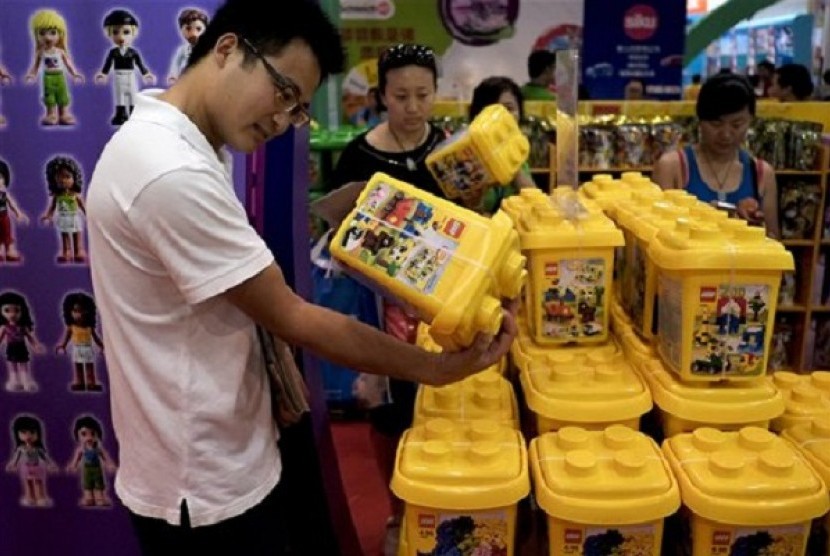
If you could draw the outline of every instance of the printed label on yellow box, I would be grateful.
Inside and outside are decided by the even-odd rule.
[[[419,529],[418,533],[419,543],[417,553],[422,556],[441,556],[451,554],[479,554],[493,556],[506,556],[508,552],[509,535],[507,511],[494,511],[493,512],[451,513],[419,513],[418,517]],[[434,546],[431,550],[425,551],[420,546]],[[434,540],[434,545],[426,544]]]
[[[773,556],[802,554],[805,541],[804,534],[804,527],[800,525],[763,528],[748,528],[716,530],[712,536],[712,554],[760,554]]]
[[[431,159],[429,163],[430,168],[438,181],[461,194],[468,193],[472,185],[489,184],[496,182],[473,147],[469,145],[456,151],[449,150],[442,156]],[[462,130],[447,138],[436,150],[445,148],[467,135],[467,130]]]
[[[452,257],[465,230],[466,224],[446,214],[425,202],[408,196],[388,183],[380,182],[371,190],[363,207],[350,222],[347,231],[343,236],[342,245],[345,251],[366,263],[383,269],[387,275],[426,294],[431,294]]]
[[[682,294],[680,282],[671,279],[660,274],[658,282],[659,299],[658,310],[658,321],[659,325],[658,344],[661,355],[675,368],[680,366],[682,351],[681,347],[682,333]]]
[[[544,316],[543,335],[551,338],[565,340],[574,340],[580,337],[594,336],[602,332],[605,313],[603,299],[605,293],[605,262],[601,257],[590,259],[557,259],[544,262],[545,279],[550,286],[544,291],[541,302]]]
[[[655,553],[655,527],[651,525],[607,527],[566,528],[563,533],[564,537],[563,554],[579,556],[606,555],[650,555]]]
[[[646,286],[646,267],[645,252],[635,240],[631,248],[631,260],[627,262],[627,270],[622,291],[626,293],[622,298],[624,307],[632,319],[637,329],[643,329],[644,317],[643,311],[645,302]]]

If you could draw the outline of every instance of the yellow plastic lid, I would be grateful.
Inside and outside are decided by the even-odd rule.
[[[636,524],[661,519],[675,512],[680,506],[680,492],[676,481],[655,442],[643,434],[621,425],[613,425],[602,431],[588,431],[579,427],[564,427],[560,431],[543,434],[530,442],[530,459],[536,500],[541,508],[551,517],[583,524],[622,525]]]
[[[517,402],[513,388],[509,381],[503,377],[497,364],[486,370],[458,382],[440,387],[421,385],[418,389],[415,401],[415,425],[426,420],[439,417],[457,421],[470,421],[488,419],[508,424],[518,429],[519,412]]]
[[[623,237],[621,232],[608,217],[601,213],[585,212],[572,219],[568,219],[555,208],[535,207],[523,212],[520,218],[518,229],[522,249],[567,249],[577,253],[580,248],[614,247],[623,245]]]
[[[577,357],[592,354],[592,358],[609,358],[621,353],[621,347],[612,339],[603,344],[571,345],[540,345],[536,343],[530,333],[528,321],[521,311],[517,317],[517,336],[511,347],[511,355],[517,367],[529,364],[531,360],[536,361],[546,361],[551,357],[560,357],[555,354],[565,354],[564,357]]]
[[[703,382],[681,382],[674,373],[667,370],[661,361],[653,358],[642,367],[643,374],[649,385],[655,404],[663,411],[684,420],[717,424],[749,423],[774,419],[784,413],[784,398],[770,380]]]
[[[453,510],[472,510],[496,508],[516,503],[527,495],[530,489],[526,446],[521,433],[509,426],[495,421],[477,421],[457,423],[441,418],[429,420],[404,432],[397,451],[395,471],[390,486],[395,495],[408,503],[426,507]]]
[[[641,242],[649,243],[659,230],[675,230],[678,220],[689,216],[688,209],[675,205],[664,200],[660,200],[642,207],[627,206],[625,212],[621,211],[618,216],[618,221],[621,226],[631,231]]]
[[[544,359],[533,359],[517,363],[520,372],[519,376],[527,406],[538,415],[553,420],[580,423],[622,421],[639,418],[653,407],[651,397],[644,383],[621,354],[601,350],[579,354],[562,350],[551,350]]]
[[[483,161],[493,176],[499,183],[504,184],[511,182],[522,165],[526,161],[530,151],[529,141],[519,127],[517,121],[503,105],[497,103],[485,107],[470,124],[469,131],[472,140],[479,152],[488,154]]]
[[[830,372],[824,371],[817,371],[807,375],[798,375],[791,372],[779,371],[772,375],[773,382],[781,393],[785,401],[785,413],[773,423],[774,430],[782,430],[791,426],[811,421],[818,418],[830,418]]]
[[[649,242],[648,253],[657,266],[662,268],[680,270],[707,269],[739,269],[746,272],[762,270],[792,270],[794,266],[792,254],[779,242],[766,238],[764,229],[748,225],[744,230],[736,230],[731,234],[727,234],[715,223],[693,222],[690,226],[688,232],[675,230],[660,230],[653,241]]]
[[[830,508],[830,501],[823,481],[797,453],[789,443],[766,430],[756,427],[746,427],[736,432],[722,432],[712,428],[704,427],[689,433],[675,435],[664,442],[663,450],[679,483],[684,504],[698,516],[724,524],[751,526],[783,525],[807,521],[825,514]]]
[[[580,196],[595,201],[605,210],[613,209],[620,200],[629,198],[631,194],[632,190],[628,185],[620,180],[611,179],[603,180],[597,180],[596,175],[592,181],[584,183],[579,191]]]
[[[784,430],[781,434],[782,438],[791,442],[808,460],[819,474],[826,485],[830,485],[830,418],[824,417],[810,422],[797,425]]]

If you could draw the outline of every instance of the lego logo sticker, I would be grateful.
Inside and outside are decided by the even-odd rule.
[[[392,0],[340,0],[340,6],[341,8],[340,17],[345,20],[389,20],[395,13],[395,6]]]
[[[700,302],[706,302],[708,303],[715,302],[717,297],[717,288],[713,287],[701,287],[700,294]]]
[[[659,19],[656,11],[652,6],[643,4],[637,4],[626,11],[623,23],[625,35],[634,40],[640,41],[649,39],[654,35],[658,27]]]
[[[582,534],[582,530],[576,529],[565,529],[565,543],[570,544],[581,544],[583,535]]]
[[[546,276],[550,276],[557,275],[558,273],[558,264],[556,263],[546,263],[545,266],[545,274]]]
[[[459,239],[464,230],[465,226],[466,225],[462,222],[454,219],[450,219],[447,223],[445,227],[444,232],[446,235],[455,239]]]
[[[419,528],[434,529],[436,524],[436,516],[433,514],[419,514],[418,519],[418,524]]]
[[[726,531],[714,531],[712,539],[712,545],[719,546],[726,546],[730,545],[731,540],[731,536],[730,532]]]

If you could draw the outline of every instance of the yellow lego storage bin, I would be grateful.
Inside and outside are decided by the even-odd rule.
[[[660,556],[664,518],[674,513],[680,506],[679,488],[657,444],[646,435],[616,424],[601,431],[590,431],[577,427],[568,427],[534,438],[530,444],[529,456],[536,502],[547,513],[549,548],[550,556],[592,554],[648,555]]]
[[[413,424],[418,425],[434,418],[445,418],[455,422],[463,422],[487,419],[510,425],[514,428],[519,429],[519,413],[516,397],[511,384],[502,374],[497,365],[461,381],[440,387],[420,385],[416,394]]]
[[[649,244],[648,255],[658,269],[658,352],[670,370],[686,381],[753,380],[765,374],[782,271],[794,269],[793,256],[778,242],[766,238],[763,228],[750,226],[728,231],[714,223],[694,222],[687,229],[661,230]]]
[[[438,145],[426,158],[427,167],[448,198],[474,198],[493,185],[510,183],[527,159],[530,149],[529,142],[511,113],[502,104],[493,104],[483,109],[466,129],[458,131]]]
[[[435,342],[430,332],[430,327],[426,323],[420,322],[416,330],[416,337],[415,344],[429,352],[439,352],[443,351],[443,348]],[[508,368],[508,357],[505,356],[495,365],[489,369],[494,371],[503,376],[506,375]]]
[[[535,418],[537,434],[558,430],[567,426],[579,426],[595,430],[600,430],[613,424],[621,424],[636,430],[639,426],[640,418],[652,408],[652,401],[648,389],[634,370],[620,353],[612,353],[600,347],[596,350],[586,350],[577,353],[564,349],[552,350],[542,359],[530,360],[519,366],[519,377],[526,404]]]
[[[655,184],[638,172],[624,172],[620,179],[614,179],[608,174],[597,174],[593,176],[591,181],[584,183],[579,190],[579,196],[583,199],[589,199],[597,203],[612,220],[616,221],[617,208],[622,201],[630,199],[634,193],[650,197],[659,197],[662,192],[659,186]]]
[[[658,409],[663,432],[666,438],[682,433],[690,432],[700,427],[710,427],[722,430],[735,430],[748,426],[753,426],[766,429],[772,420],[782,415],[784,411],[784,399],[769,379],[751,381],[724,381],[716,383],[684,382],[668,371],[660,360],[651,360],[643,366],[642,375],[648,383],[654,402]]]
[[[516,222],[522,250],[528,258],[529,279],[526,298],[527,314],[534,339],[539,344],[602,343],[608,339],[608,306],[614,267],[614,248],[622,245],[622,234],[597,206],[579,202],[574,192],[561,187],[553,197],[541,199],[530,195],[516,199],[522,205],[519,210],[512,209],[517,218]]]
[[[771,424],[771,429],[777,432],[781,432],[794,426],[809,423],[817,419],[830,418],[830,372],[824,371],[816,371],[807,375],[800,375],[790,372],[780,371],[773,374],[772,379],[785,401],[785,411],[781,416],[773,420]]]
[[[683,514],[689,523],[690,538],[685,540],[692,546],[683,553],[695,556],[709,556],[717,554],[769,554],[798,556],[805,554],[811,520],[824,514],[830,509],[830,499],[823,481],[803,458],[788,442],[761,428],[747,427],[738,431],[724,432],[709,428],[700,428],[691,433],[674,436],[663,443],[663,451],[680,486],[682,501],[686,510]]]
[[[811,421],[789,427],[781,433],[782,438],[788,440],[809,462],[822,479],[826,486],[830,487],[830,419],[822,417]],[[824,550],[823,554],[830,554],[830,514],[828,514],[814,531],[822,530],[826,542],[823,546]]]
[[[470,345],[478,332],[494,334],[499,330],[502,318],[501,298],[517,298],[526,279],[525,260],[518,250],[518,239],[508,216],[498,213],[491,218],[483,217],[382,173],[376,173],[366,185],[354,209],[344,221],[332,240],[330,248],[333,257],[359,277],[366,279],[377,290],[415,309],[421,320],[430,324],[430,334],[439,346],[454,349]]]
[[[612,298],[611,307],[611,327],[614,339],[620,344],[622,352],[631,365],[642,375],[645,365],[652,361],[659,360],[657,353],[652,344],[644,342],[642,338],[633,331],[633,324],[625,313],[618,301]]]
[[[478,421],[455,423],[446,419],[432,419],[405,431],[399,444],[391,487],[395,495],[405,502],[402,544],[407,552],[398,551],[403,556],[416,556],[422,554],[472,553],[513,555],[515,548],[516,516],[517,503],[529,494],[530,487],[526,447],[522,434],[508,425],[492,421]]]

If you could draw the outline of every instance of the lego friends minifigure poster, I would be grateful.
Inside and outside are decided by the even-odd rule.
[[[212,0],[185,3],[140,0],[118,3],[95,1],[56,0],[38,3],[30,0],[3,0],[0,21],[0,462],[0,554],[59,554],[67,556],[86,554],[114,554],[132,556],[139,554],[127,513],[113,490],[118,462],[118,447],[109,409],[110,376],[102,353],[107,331],[102,327],[89,274],[86,212],[86,188],[99,154],[112,135],[131,115],[139,92],[149,87],[166,86],[180,77],[189,53],[220,1]],[[237,191],[244,191],[244,160],[235,160]]]

